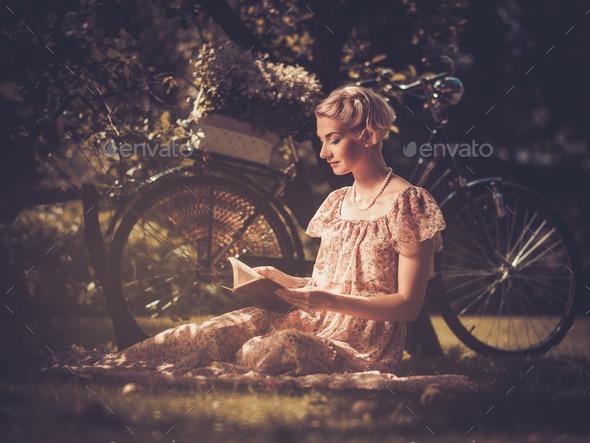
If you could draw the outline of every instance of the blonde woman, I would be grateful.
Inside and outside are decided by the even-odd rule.
[[[394,111],[382,97],[368,89],[356,86],[345,86],[335,90],[316,107],[317,134],[322,143],[320,157],[330,163],[336,175],[353,174],[354,184],[330,192],[307,226],[306,235],[322,238],[311,279],[294,277],[272,267],[257,267],[257,272],[290,288],[276,294],[298,308],[284,313],[253,307],[232,311],[199,324],[187,324],[170,329],[119,352],[93,358],[77,369],[86,372],[118,369],[126,380],[137,380],[143,370],[153,382],[153,372],[186,376],[215,377],[214,384],[223,381],[252,383],[259,382],[270,385],[320,386],[334,388],[394,389],[397,383],[418,389],[433,382],[447,388],[470,389],[470,379],[461,375],[412,376],[400,378],[395,375],[403,355],[406,339],[406,323],[415,320],[422,306],[428,280],[434,276],[433,255],[442,249],[441,230],[445,229],[445,221],[436,201],[425,189],[415,186],[395,174],[382,157],[383,140],[395,118]]]
[[[256,268],[260,274],[292,287],[288,290],[277,291],[277,295],[300,309],[297,315],[314,314],[308,321],[308,329],[323,338],[336,341],[354,355],[353,361],[361,367],[387,372],[395,372],[403,355],[406,338],[406,323],[417,318],[423,303],[428,280],[434,276],[434,254],[442,249],[441,231],[446,227],[442,213],[433,197],[423,188],[413,186],[387,166],[382,155],[383,139],[397,116],[383,97],[370,90],[359,86],[345,86],[335,90],[316,107],[317,135],[323,145],[319,156],[329,163],[336,175],[353,174],[354,184],[330,193],[307,226],[306,235],[322,238],[311,279],[300,289],[301,279],[287,275],[274,268]]]

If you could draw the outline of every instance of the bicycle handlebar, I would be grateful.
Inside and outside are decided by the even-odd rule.
[[[381,76],[377,76],[377,78],[362,80],[356,82],[357,85],[370,87],[378,84],[384,80],[387,84],[392,86],[395,90],[403,93],[407,92],[411,92],[412,90],[420,88],[423,82],[431,83],[439,79],[451,74],[451,72],[443,72],[430,76],[426,76],[412,82],[404,84],[395,82],[390,79],[385,79]],[[390,69],[386,68],[388,74],[394,72]]]
[[[376,78],[361,80],[356,82],[357,85],[370,87],[372,86],[379,85],[384,79],[387,85],[391,85],[396,91],[404,93],[410,92],[421,87],[424,82],[431,83],[446,76],[453,75],[455,71],[455,67],[453,61],[448,56],[443,55],[439,56],[432,56],[423,58],[420,62],[426,66],[432,66],[435,62],[437,60],[445,64],[449,69],[434,75],[422,77],[412,82],[404,84],[398,83],[391,80],[395,73],[391,68],[379,68],[379,73]]]
[[[455,71],[455,66],[453,60],[449,57],[445,55],[436,55],[438,56],[434,56],[426,57],[422,58],[421,63],[425,65],[426,66],[430,66],[434,63],[433,60],[437,60],[442,63],[448,66],[450,71],[447,75],[453,75]]]

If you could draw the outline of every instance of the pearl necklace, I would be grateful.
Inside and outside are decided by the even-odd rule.
[[[388,167],[388,173],[382,186],[375,196],[372,199],[370,203],[366,207],[362,208],[357,205],[356,200],[356,181],[354,182],[352,187],[353,195],[353,203],[356,208],[360,211],[365,211],[372,207],[375,203],[377,199],[382,193],[386,187],[393,176],[393,172],[391,167]]]

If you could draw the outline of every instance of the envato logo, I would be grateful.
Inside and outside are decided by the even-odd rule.
[[[103,148],[104,154],[108,157],[113,157],[117,154],[123,158],[127,158],[135,156],[152,157],[165,157],[169,158],[178,157],[189,157],[193,154],[193,149],[188,143],[178,144],[173,139],[169,144],[165,143],[161,144],[157,143],[135,143],[137,144],[123,143],[118,145],[113,141],[107,143]]]
[[[408,157],[413,157],[417,155],[424,157],[444,157],[448,156],[453,157],[490,157],[493,153],[493,146],[487,143],[479,144],[473,139],[471,143],[453,144],[440,143],[430,144],[426,143],[419,145],[414,141],[404,146],[403,151],[404,155]]]

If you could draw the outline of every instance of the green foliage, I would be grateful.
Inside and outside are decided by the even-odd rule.
[[[204,12],[204,8],[189,0],[152,2],[114,0],[79,2],[75,0],[38,2],[25,0],[9,6],[1,17],[0,53],[5,74],[0,78],[0,151],[5,158],[0,169],[0,204],[20,188],[37,184],[48,175],[48,167],[62,167],[56,182],[61,185],[66,178],[77,184],[89,179],[83,172],[95,170],[108,189],[114,181],[109,165],[100,165],[102,150],[107,143],[132,143],[184,141],[190,139],[183,127],[187,112],[201,88],[218,87],[202,104],[202,112],[220,109],[225,113],[249,121],[261,128],[272,128],[281,133],[309,131],[314,123],[311,112],[320,92],[320,80],[314,75],[324,61],[313,46],[318,32],[318,17],[333,9],[335,13],[349,11],[332,4],[326,10],[313,12],[308,7],[283,1],[246,2],[228,1],[228,7],[265,49],[258,54],[239,49],[223,35],[224,29]],[[463,2],[444,2],[440,9],[431,1],[407,1],[405,12],[420,29],[418,33],[445,42],[457,33],[444,34],[443,30],[456,21],[455,17]],[[341,55],[342,67],[337,62],[328,68],[343,80],[348,78],[346,71],[355,63],[361,63],[373,55],[369,36],[359,34],[354,26],[361,17],[350,17],[352,32]],[[146,158],[134,158],[130,165],[148,174],[174,166]],[[77,156],[94,157],[83,171],[69,161]],[[381,13],[378,5],[369,2],[362,11],[368,16]],[[350,59],[351,47],[356,54]],[[236,61],[236,67],[226,75]]]
[[[275,58],[287,64],[298,64],[308,67],[313,67],[313,55],[312,48],[314,41],[314,14],[308,9],[309,5],[282,0],[278,1],[258,1],[254,0],[244,1],[231,0],[230,3],[233,9],[239,12],[240,19],[261,38],[265,41],[271,41],[267,46],[269,54]]]
[[[81,204],[70,203],[43,206],[30,210],[23,211],[16,222],[9,225],[0,227],[0,241],[4,247],[0,249],[0,262],[2,266],[0,281],[5,291],[10,290],[6,296],[5,304],[21,316],[36,317],[45,317],[79,315],[106,315],[105,306],[101,288],[90,264],[84,237]]]
[[[467,21],[461,14],[468,6],[469,0],[403,0],[408,15],[414,18],[411,36],[413,46],[421,44],[426,52],[437,53],[442,53],[457,52],[458,48],[459,35]]]
[[[140,90],[143,82],[142,67],[138,59],[122,52],[123,48],[130,46],[140,35],[140,29],[133,18],[134,10],[131,5],[116,1],[96,2],[34,2],[24,1],[3,11],[0,38],[1,56],[5,75],[0,86],[0,118],[3,123],[0,133],[0,148],[7,161],[2,162],[2,190],[0,196],[20,185],[25,186],[40,178],[36,176],[35,166],[48,159],[48,154],[59,152],[64,145],[75,143],[85,143],[93,134],[102,130],[110,123],[107,110],[108,98],[126,91]],[[123,120],[125,112],[119,112],[118,117]]]

